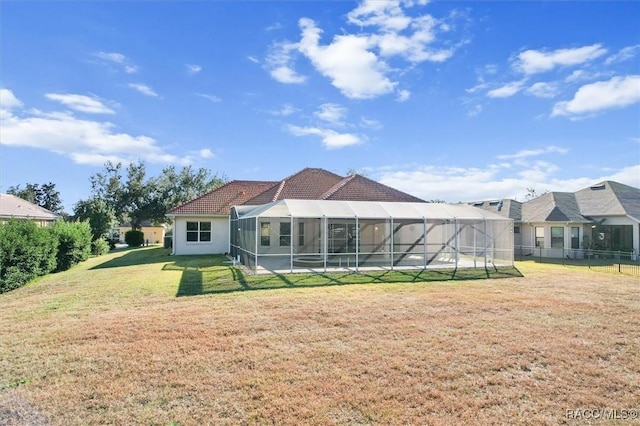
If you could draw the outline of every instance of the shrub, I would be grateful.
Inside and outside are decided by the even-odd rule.
[[[57,238],[51,230],[38,227],[33,221],[17,220],[11,220],[0,226],[0,293],[16,288],[25,284],[38,276],[44,275],[56,269]]]
[[[132,231],[127,231],[125,234],[125,243],[127,244],[131,247],[138,247],[143,245],[144,243],[144,235],[142,231],[134,230],[130,230]]]
[[[81,262],[88,259],[91,251],[91,242],[92,234],[90,226],[88,222],[67,222],[57,221],[50,229],[55,235],[58,241],[56,261],[57,262],[56,271],[64,271]]]
[[[100,238],[99,238],[95,240],[94,240],[91,245],[91,251],[93,255],[99,255],[106,254],[110,249],[110,242],[104,239]]]

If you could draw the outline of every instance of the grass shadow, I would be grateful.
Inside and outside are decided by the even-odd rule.
[[[98,269],[122,267],[147,264],[166,263],[170,254],[170,249],[166,249],[162,247],[152,247],[154,248],[143,247],[139,248],[130,248],[118,249],[117,252],[121,252],[122,255],[102,263],[91,268],[92,269]]]
[[[322,287],[331,286],[365,284],[412,283],[429,282],[474,280],[481,279],[508,278],[524,277],[515,267],[498,269],[489,271],[483,269],[471,270],[460,269],[430,270],[392,270],[357,272],[350,271],[342,272],[278,274],[265,274],[255,275],[247,274],[242,268],[220,263],[209,256],[207,260],[200,260],[199,266],[195,265],[193,260],[187,260],[177,261],[167,265],[166,269],[172,270],[181,269],[183,273],[176,296],[178,297],[273,289]]]
[[[163,264],[162,271],[181,271],[181,276],[176,293],[176,297],[183,297],[210,294],[272,289],[316,287],[363,284],[412,283],[518,277],[524,276],[514,267],[487,270],[483,269],[436,269],[394,270],[388,269],[373,271],[355,271],[295,273],[285,274],[263,274],[255,275],[246,272],[244,268],[233,265],[225,255],[214,255],[169,256],[171,250],[159,247],[150,248],[124,249],[123,254],[91,268],[97,269],[125,267],[138,265]]]

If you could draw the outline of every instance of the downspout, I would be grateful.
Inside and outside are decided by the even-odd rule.
[[[327,270],[327,220],[326,216],[323,215],[322,222],[322,227],[321,234],[323,250],[323,257],[324,271],[326,274]]]
[[[426,269],[427,267],[427,257],[428,253],[427,250],[427,221],[426,217],[423,217],[423,251],[424,255],[423,262],[423,268]]]
[[[359,219],[357,215],[355,218],[355,242],[356,240],[355,249],[355,269],[356,273],[359,272],[359,237],[360,237],[359,232]]]
[[[389,217],[390,223],[390,260],[391,270],[395,269],[394,268],[394,224],[393,217]]]

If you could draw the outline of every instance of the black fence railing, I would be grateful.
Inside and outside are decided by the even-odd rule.
[[[514,257],[515,261],[531,260],[542,263],[547,263],[567,265],[585,266],[591,269],[635,275],[640,276],[640,255],[634,251],[610,251],[583,249],[546,248],[527,246],[514,246]]]

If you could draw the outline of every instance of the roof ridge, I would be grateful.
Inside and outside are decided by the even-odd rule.
[[[272,201],[274,201],[278,200],[279,197],[282,192],[287,181],[287,179],[283,179],[279,184],[279,186],[277,190],[272,199]]]
[[[353,180],[353,178],[358,174],[354,174],[344,178],[331,188],[321,195],[320,199],[324,200],[331,196],[341,188],[345,186],[349,181]]]

